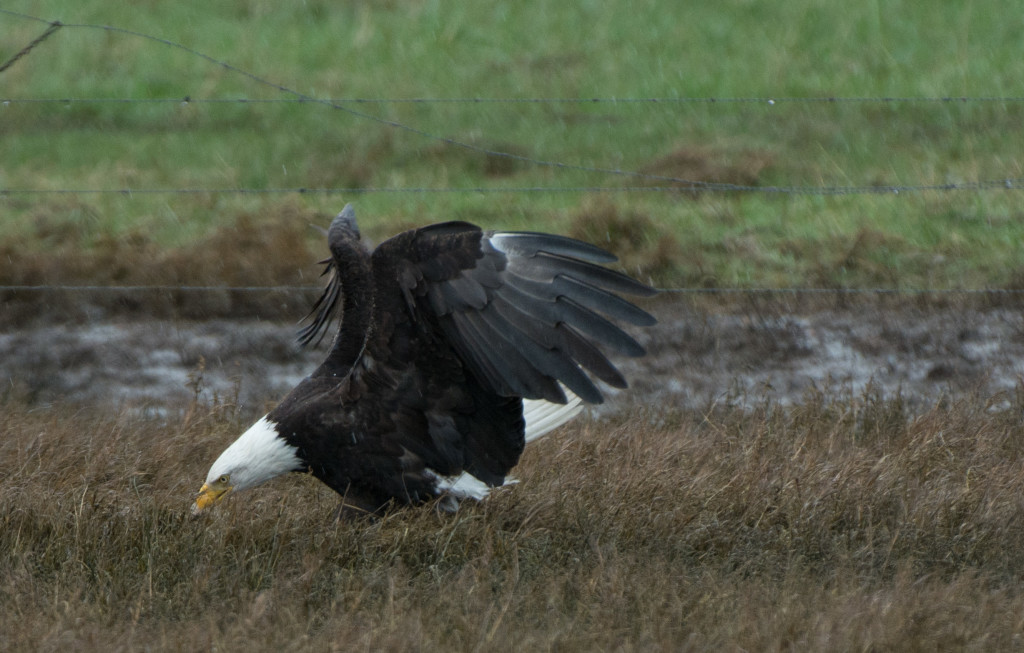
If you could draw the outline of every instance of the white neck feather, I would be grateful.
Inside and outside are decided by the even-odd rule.
[[[207,479],[208,484],[224,474],[230,475],[230,484],[235,492],[259,485],[281,474],[299,469],[301,462],[297,454],[297,448],[288,444],[279,434],[276,425],[265,416],[247,430],[221,454],[211,467]]]

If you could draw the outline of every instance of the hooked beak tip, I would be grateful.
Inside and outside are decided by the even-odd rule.
[[[191,511],[193,516],[197,516],[204,512],[205,510],[218,501],[230,490],[230,488],[222,489],[209,487],[210,485],[204,483],[199,492]]]

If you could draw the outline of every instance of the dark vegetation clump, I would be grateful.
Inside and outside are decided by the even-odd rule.
[[[751,187],[759,185],[762,173],[772,164],[773,156],[769,152],[754,150],[733,151],[700,146],[681,146],[640,168],[640,172],[651,177],[643,180],[646,185],[675,187],[688,197],[696,198],[704,192],[707,186],[723,186]]]
[[[198,319],[258,317],[266,319],[293,319],[304,314],[316,294],[315,290],[250,291],[242,289],[195,289],[201,287],[316,286],[319,269],[314,263],[325,255],[316,248],[322,244],[322,235],[309,226],[327,224],[331,218],[285,203],[255,214],[243,213],[199,241],[175,247],[159,245],[143,232],[90,237],[80,226],[38,219],[35,232],[24,243],[13,239],[0,245],[0,259],[8,263],[0,268],[0,286],[97,286],[74,290],[0,289],[0,326],[17,326],[39,320],[75,322],[109,316]],[[124,288],[135,286],[159,286],[151,289]]]
[[[581,240],[595,244],[615,253],[623,270],[645,281],[658,281],[666,279],[675,272],[680,260],[680,245],[671,231],[661,226],[648,215],[632,210],[624,210],[612,202],[598,200],[584,206],[573,218],[568,235]]]
[[[429,509],[398,510],[377,521],[331,522],[338,497],[307,476],[291,476],[228,500],[207,519],[189,519],[189,503],[211,460],[246,424],[232,404],[193,405],[184,418],[145,419],[133,410],[101,415],[68,407],[42,412],[8,402],[0,413],[0,644],[3,650],[94,649],[116,642],[149,650],[338,650],[766,650],[995,650],[1015,647],[1024,611],[1018,580],[1024,572],[1024,523],[1019,518],[1024,487],[1024,391],[938,403],[918,414],[870,390],[862,394],[812,392],[789,408],[766,401],[746,410],[723,404],[695,412],[641,408],[620,412],[602,422],[582,420],[530,447],[516,473],[521,482],[448,516]]]

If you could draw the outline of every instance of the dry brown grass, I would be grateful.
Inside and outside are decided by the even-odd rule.
[[[521,483],[449,517],[427,510],[400,510],[379,521],[333,524],[334,495],[307,476],[290,477],[229,500],[210,519],[189,519],[190,499],[214,455],[244,426],[230,408],[205,408],[164,424],[134,416],[4,406],[0,426],[0,650],[351,650],[992,650],[1019,647],[1024,615],[1019,579],[1023,573],[1024,396],[1001,397],[1001,409],[979,397],[942,405],[912,417],[899,400],[882,400],[870,392],[860,397],[811,395],[792,409],[766,404],[753,411],[720,406],[699,414],[638,408],[602,423],[582,421],[528,450],[519,471]]]

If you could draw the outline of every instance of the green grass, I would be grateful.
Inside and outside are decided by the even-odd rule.
[[[1024,614],[1019,579],[1024,570],[1017,500],[1023,489],[1021,394],[939,403],[912,417],[899,398],[882,399],[869,390],[863,396],[815,392],[790,408],[764,403],[751,410],[723,405],[698,412],[635,409],[602,424],[583,420],[532,445],[515,474],[522,482],[448,516],[426,509],[396,511],[375,522],[331,522],[338,497],[308,476],[291,476],[229,499],[207,519],[190,520],[188,506],[210,462],[245,423],[230,406],[193,406],[187,417],[154,422],[128,412],[101,415],[85,410],[36,411],[8,401],[0,414],[0,647],[6,650],[90,650],[115,644],[129,650],[524,650],[1005,650],[1015,646]]]
[[[674,238],[684,256],[657,271],[656,282],[672,285],[1014,286],[1023,278],[1019,191],[932,192],[834,197],[706,193],[697,196],[651,191],[525,193],[501,188],[651,185],[643,179],[494,159],[370,119],[316,104],[86,103],[13,104],[3,107],[4,146],[0,155],[0,189],[302,188],[485,188],[491,192],[304,194],[293,200],[323,221],[347,201],[356,201],[367,232],[378,239],[403,226],[449,218],[470,219],[486,226],[567,230],[597,202],[648,218],[650,243]],[[207,6],[158,3],[128,14],[101,2],[15,3],[4,7],[70,23],[109,24],[174,41],[308,96],[343,98],[721,97],[1016,96],[1024,73],[1015,3],[865,3],[851,7],[814,2],[701,4],[683,7],[676,2],[452,4],[398,1],[379,3],[223,3]],[[351,110],[478,146],[571,165],[780,186],[851,186],[933,184],[1022,177],[1024,105],[1016,102],[920,103],[364,103],[343,105]],[[1,75],[5,98],[288,98],[286,94],[174,47],[121,32],[66,26]],[[73,249],[86,252],[98,239],[146,237],[159,248],[193,246],[244,213],[266,215],[293,201],[278,195],[0,195],[5,215],[0,236],[19,251],[45,248],[38,225],[73,224],[82,237]],[[3,15],[0,60],[10,56],[43,31],[40,23]],[[697,152],[697,164],[665,169],[665,156]]]

